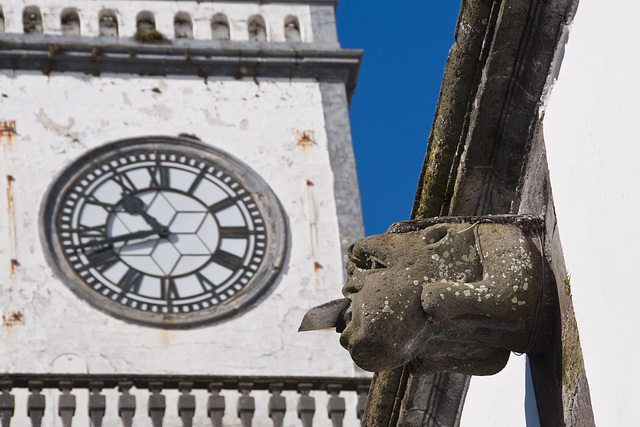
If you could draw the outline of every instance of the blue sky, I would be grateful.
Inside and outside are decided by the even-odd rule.
[[[427,143],[448,50],[453,42],[453,36],[460,3],[454,0],[414,0],[379,2],[359,0],[340,0],[337,9],[338,36],[343,48],[364,49],[364,55],[356,90],[352,100],[350,115],[359,182],[366,235],[382,233],[393,222],[409,218],[413,199]]]

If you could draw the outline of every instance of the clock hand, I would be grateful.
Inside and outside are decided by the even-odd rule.
[[[153,229],[151,230],[146,230],[112,237],[99,240],[92,240],[86,243],[78,245],[71,247],[74,249],[81,249],[89,247],[100,246],[114,243],[122,241],[126,241],[144,238],[156,234],[161,235],[162,230]]]
[[[123,207],[128,214],[141,215],[146,222],[162,237],[167,237],[169,233],[168,227],[162,225],[153,217],[146,212],[144,208],[144,202],[138,197],[126,193],[122,193],[122,203]]]

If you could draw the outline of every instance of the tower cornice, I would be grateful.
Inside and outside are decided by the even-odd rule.
[[[44,74],[78,72],[97,76],[104,73],[151,75],[190,75],[202,77],[244,79],[277,78],[286,79],[310,79],[318,81],[339,81],[345,83],[349,97],[354,90],[362,56],[362,50],[342,49],[315,49],[304,43],[218,42],[212,41],[176,40],[161,44],[140,43],[130,39],[119,39],[115,42],[101,38],[32,35],[27,38],[20,35],[4,34],[0,39],[0,69],[39,71]]]

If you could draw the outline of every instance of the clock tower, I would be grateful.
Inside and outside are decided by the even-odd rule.
[[[349,100],[355,85],[362,52],[341,49],[335,33],[335,0],[224,1],[100,0],[0,1],[0,308],[2,312],[0,370],[6,396],[14,387],[16,417],[24,417],[26,405],[33,420],[37,387],[59,388],[44,411],[45,422],[62,416],[64,397],[84,382],[116,385],[107,395],[105,425],[127,424],[119,403],[109,407],[109,393],[128,393],[127,378],[140,408],[134,417],[151,416],[160,389],[179,389],[199,402],[214,397],[233,380],[244,397],[254,399],[248,389],[285,389],[300,393],[298,416],[305,397],[329,391],[329,385],[317,386],[312,378],[331,377],[347,391],[347,379],[362,376],[332,336],[295,333],[306,309],[335,297],[343,278],[343,253],[363,233],[348,116]],[[169,390],[165,425],[185,425],[186,406]],[[226,424],[237,425],[246,401],[227,399]],[[273,425],[267,416],[267,396],[257,396],[255,425]],[[195,412],[195,425],[210,425],[211,406]],[[289,396],[284,425],[296,424],[296,404]],[[50,385],[43,378],[54,373],[64,380]],[[23,380],[29,395],[16,390]],[[311,378],[294,384],[285,378]]]

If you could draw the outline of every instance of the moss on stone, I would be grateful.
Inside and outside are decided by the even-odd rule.
[[[573,313],[568,313],[563,324],[562,335],[562,385],[563,401],[565,406],[571,401],[577,389],[579,380],[584,367],[583,359],[577,325],[577,322]]]
[[[133,37],[136,41],[144,43],[156,43],[166,41],[166,39],[162,33],[155,29],[150,30],[138,30]]]

